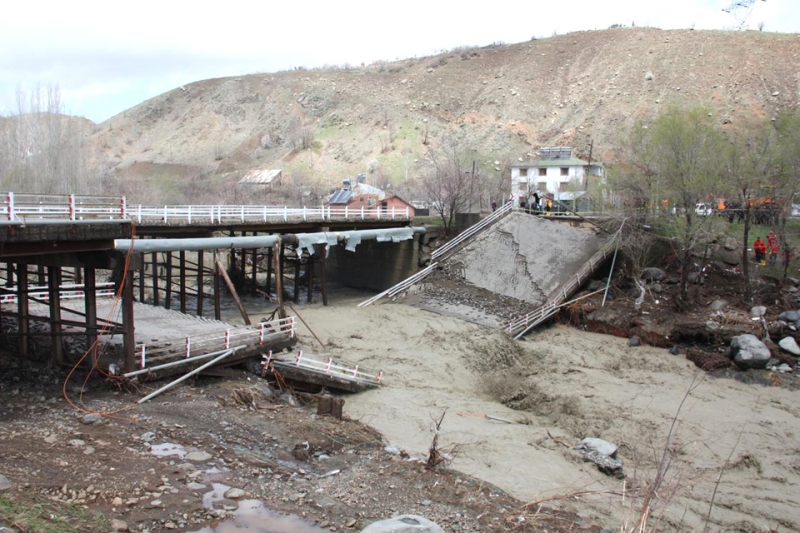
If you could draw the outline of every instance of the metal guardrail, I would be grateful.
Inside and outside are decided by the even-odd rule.
[[[360,303],[357,307],[364,307],[373,303],[386,296],[392,297],[406,290],[416,283],[422,280],[435,270],[439,263],[432,263],[432,264],[403,281],[381,293],[370,298]]]
[[[292,208],[284,206],[230,205],[166,205],[162,206],[128,205],[125,197],[30,194],[6,192],[0,203],[0,223],[18,223],[35,220],[69,221],[76,222],[92,220],[130,220],[140,224],[147,223],[167,224],[172,223],[203,223],[218,224],[238,222],[243,223],[264,223],[294,220],[312,221],[349,220],[407,220],[411,218],[409,208],[384,207],[380,206],[353,208],[346,206],[325,206]]]
[[[436,260],[448,253],[467,240],[479,233],[484,229],[515,209],[513,204],[509,202],[498,209],[488,216],[459,234],[459,235],[444,245],[433,251],[431,255],[432,260]]]
[[[267,342],[279,339],[283,337],[292,338],[296,336],[296,325],[294,315],[284,319],[280,319],[248,326],[229,328],[223,331],[148,344],[144,343],[137,344],[135,348],[140,369],[148,368],[148,364],[161,363],[181,358],[186,359],[203,355],[211,352],[262,345]]]
[[[574,274],[562,285],[549,295],[545,304],[533,311],[509,322],[505,329],[507,333],[518,338],[531,329],[542,323],[554,315],[562,303],[576,290],[582,285],[613,251],[620,236],[619,230]]]
[[[85,285],[81,284],[64,284],[59,287],[60,299],[68,299],[83,298],[85,290]],[[45,286],[29,286],[27,293],[29,297],[49,301],[49,288]],[[96,283],[96,297],[113,297],[115,294],[114,283],[110,282]],[[0,303],[4,304],[17,302],[17,294],[2,294],[0,297]],[[17,292],[18,287],[13,286],[11,287],[4,287],[3,290]]]
[[[383,372],[375,372],[360,368],[358,364],[351,367],[335,364],[331,358],[323,361],[305,355],[302,351],[299,351],[291,360],[281,359],[274,359],[271,352],[267,355],[263,356],[262,367],[266,368],[272,365],[278,368],[285,367],[290,367],[349,381],[359,382],[369,385],[377,386],[381,384],[383,377]]]

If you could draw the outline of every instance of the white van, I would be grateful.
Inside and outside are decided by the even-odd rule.
[[[695,209],[695,213],[700,216],[708,216],[712,214],[713,210],[712,206],[710,204],[702,203],[697,203]]]

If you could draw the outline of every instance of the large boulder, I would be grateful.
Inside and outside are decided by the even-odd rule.
[[[741,369],[764,369],[771,357],[771,353],[764,343],[754,335],[750,334],[743,334],[732,338],[730,345],[730,354],[735,364]]]
[[[792,310],[788,311],[785,311],[779,314],[779,319],[789,323],[794,323],[800,320],[800,310]]]
[[[661,281],[667,277],[665,271],[659,268],[655,267],[648,267],[643,270],[640,278],[648,282]]]
[[[396,517],[372,523],[363,529],[361,533],[444,533],[444,530],[438,524],[418,515],[401,515]]]
[[[741,257],[741,252],[733,251],[729,250],[725,248],[719,248],[713,252],[712,259],[716,260],[731,266],[735,266],[739,265]]]
[[[779,341],[778,344],[783,350],[791,354],[796,356],[800,356],[800,348],[797,343],[795,339],[787,336]]]

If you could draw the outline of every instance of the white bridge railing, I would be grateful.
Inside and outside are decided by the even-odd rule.
[[[60,299],[68,299],[83,298],[85,291],[85,285],[81,284],[64,284],[59,287]],[[29,286],[27,293],[29,297],[47,301],[49,301],[49,288],[46,286]],[[96,297],[112,297],[115,295],[114,284],[111,282],[96,283]],[[0,304],[13,303],[17,303],[17,297],[18,287],[14,286],[10,287],[5,287],[2,289],[16,294],[0,294]]]
[[[386,296],[393,297],[400,293],[409,289],[413,285],[425,278],[437,268],[438,263],[433,263],[412,276],[392,287],[360,303],[357,307],[365,307],[372,304]]]
[[[130,220],[140,224],[185,224],[268,223],[294,221],[304,221],[321,222],[333,220],[409,220],[411,216],[410,208],[378,206],[369,207],[331,206],[303,207],[243,205],[167,205],[161,206],[129,205],[124,197],[29,194],[17,194],[9,191],[3,195],[0,205],[0,223],[19,223],[37,219],[67,221],[106,220]]]
[[[484,229],[492,224],[510,212],[514,209],[513,203],[509,202],[499,208],[491,214],[462,232],[456,237],[444,245],[433,251],[431,255],[431,260],[436,260],[444,256],[461,244],[479,233]]]
[[[193,336],[154,343],[143,343],[135,345],[139,369],[145,369],[154,364],[160,364],[178,359],[199,358],[216,351],[253,346],[258,346],[284,338],[294,338],[296,334],[295,316],[291,316],[286,318],[247,326],[235,327],[207,334]]]
[[[271,352],[263,356],[262,365],[264,371],[271,366],[279,368],[295,368],[306,371],[349,381],[355,381],[375,386],[381,385],[384,373],[371,371],[358,367],[360,365],[346,366],[334,363],[332,359],[319,360],[309,356],[300,351],[291,359],[285,357],[275,358]]]

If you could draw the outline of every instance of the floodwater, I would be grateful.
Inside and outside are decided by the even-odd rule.
[[[244,500],[239,503],[233,520],[226,520],[213,527],[209,526],[189,533],[319,533],[325,531],[299,516],[279,513],[266,508],[260,500]],[[203,495],[203,505],[207,508],[212,509],[216,503],[224,500],[224,493],[231,488],[223,484],[213,483],[213,490]]]

